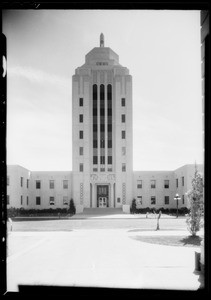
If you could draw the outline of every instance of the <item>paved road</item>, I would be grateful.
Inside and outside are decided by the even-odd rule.
[[[195,267],[195,251],[200,249],[196,247],[177,247],[152,244],[142,242],[138,237],[144,235],[182,235],[189,234],[186,228],[185,218],[160,218],[160,230],[156,232],[157,220],[153,218],[147,219],[130,216],[106,217],[73,218],[62,220],[17,221],[13,222],[13,230],[8,232],[8,240],[7,277],[8,291],[18,291],[18,284],[24,284],[33,285],[103,287],[128,288],[198,290],[202,283],[200,274],[194,271]]]
[[[194,261],[194,251],[199,248],[189,247],[179,247],[156,245],[142,242],[133,238],[143,234],[156,234],[159,232],[144,232],[130,231],[123,229],[95,229],[89,230],[82,229],[66,232],[10,232],[8,237],[9,255],[7,262],[7,277],[8,291],[18,291],[18,284],[33,285],[102,287],[125,288],[189,290],[196,290],[200,288],[200,274],[194,271],[195,266]],[[184,234],[184,232],[175,231],[174,234],[180,235]],[[162,234],[169,234],[169,231],[165,232],[163,230]]]
[[[143,230],[155,230],[157,226],[157,220],[153,218],[152,219],[140,218],[127,218],[123,219],[119,218],[100,218],[74,219],[70,218],[65,220],[51,220],[27,221],[17,221],[13,222],[13,231],[69,231],[77,229],[126,229],[137,228]],[[185,218],[161,218],[159,223],[160,225],[160,230],[182,230],[187,231],[186,221]]]

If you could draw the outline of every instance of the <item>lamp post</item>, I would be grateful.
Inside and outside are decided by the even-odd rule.
[[[181,200],[181,198],[180,198],[178,193],[177,193],[174,198],[175,201],[176,199],[177,203],[177,216],[176,216],[178,219],[178,200]]]

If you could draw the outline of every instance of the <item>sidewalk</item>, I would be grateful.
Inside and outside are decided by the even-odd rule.
[[[194,272],[195,266],[195,251],[199,248],[191,247],[176,247],[151,244],[136,240],[132,237],[139,235],[171,235],[172,233],[168,231],[153,232],[140,232],[131,230],[119,229],[97,229],[87,230],[83,229],[70,232],[11,232],[8,237],[9,247],[13,248],[7,261],[8,267],[7,271],[8,279],[8,291],[18,291],[18,284],[45,285],[70,286],[105,287],[126,288],[196,290],[200,288],[200,280],[199,273]],[[173,231],[174,235],[184,235],[184,231]]]

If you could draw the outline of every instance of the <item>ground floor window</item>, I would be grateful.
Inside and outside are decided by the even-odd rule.
[[[36,197],[36,205],[41,205],[41,197]]]
[[[167,205],[169,204],[169,196],[165,196],[164,199],[164,204]]]
[[[63,205],[68,205],[68,197],[67,196],[63,196]]]
[[[156,203],[156,197],[155,196],[151,196],[151,205],[155,205]]]
[[[136,207],[139,208],[141,207],[142,203],[142,196],[137,196],[136,203]]]
[[[50,197],[50,202],[49,203],[50,205],[54,205],[55,204],[55,200],[54,197]]]

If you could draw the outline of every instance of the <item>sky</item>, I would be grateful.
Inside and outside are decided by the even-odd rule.
[[[109,47],[118,54],[120,64],[128,68],[133,79],[133,170],[174,170],[186,164],[203,163],[201,75],[200,11],[194,10],[4,10],[3,15],[3,32],[7,38],[7,164],[18,164],[32,171],[37,170],[55,171],[72,170],[72,76],[77,68],[85,63],[85,55],[95,47],[99,47],[99,38],[102,31],[105,38],[105,47]]]

